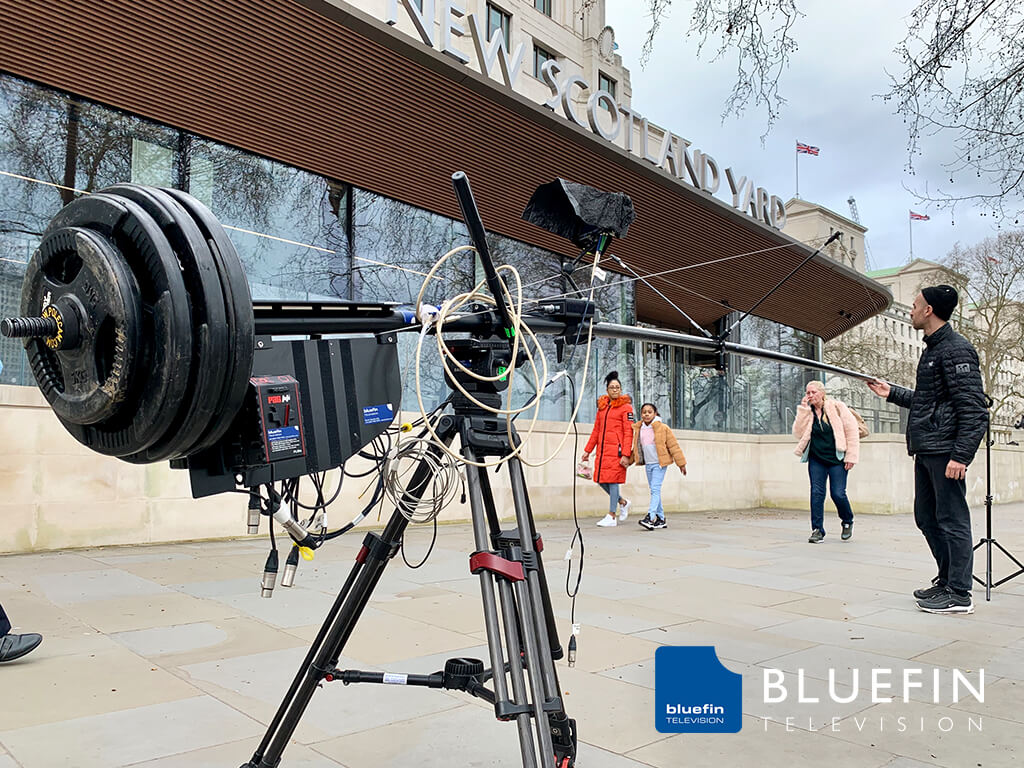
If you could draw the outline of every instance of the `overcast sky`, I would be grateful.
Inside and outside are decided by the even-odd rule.
[[[633,109],[656,124],[692,142],[695,147],[712,155],[723,169],[730,166],[787,201],[795,192],[795,141],[820,147],[820,156],[799,156],[799,196],[849,217],[848,197],[855,197],[863,226],[867,227],[868,254],[874,269],[906,263],[909,251],[908,210],[930,215],[930,221],[913,223],[913,256],[939,260],[955,241],[969,246],[997,233],[992,218],[961,204],[955,213],[919,202],[907,188],[948,187],[949,176],[941,170],[949,151],[937,141],[917,161],[914,176],[907,172],[907,138],[904,124],[876,94],[885,93],[890,82],[885,69],[898,73],[898,61],[892,51],[904,36],[908,11],[917,3],[904,0],[800,0],[805,14],[793,31],[799,45],[779,89],[788,102],[762,147],[766,118],[764,109],[749,109],[742,118],[721,119],[722,109],[735,81],[735,58],[709,64],[707,51],[697,60],[695,40],[686,37],[692,2],[675,0],[657,36],[654,52],[644,68],[639,60],[650,19],[638,13],[639,0],[607,0],[607,23],[615,29],[618,50],[631,74]]]

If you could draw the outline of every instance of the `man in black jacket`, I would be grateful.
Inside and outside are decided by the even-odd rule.
[[[910,410],[906,436],[908,453],[915,458],[915,522],[924,535],[939,569],[930,587],[913,591],[921,610],[933,613],[972,613],[973,547],[969,508],[966,501],[966,472],[987,429],[988,413],[977,352],[966,338],[955,332],[948,322],[958,302],[957,290],[947,285],[925,287],[916,297],[909,316],[914,329],[923,330],[926,349],[919,362],[914,391],[875,379],[867,384],[874,393]]]
[[[36,633],[22,634],[10,634],[11,625],[1,604],[0,606],[0,662],[12,661],[25,655],[35,649],[42,642],[42,637]]]

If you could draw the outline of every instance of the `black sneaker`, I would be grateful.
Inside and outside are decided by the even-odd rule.
[[[650,526],[652,530],[657,529],[663,529],[667,528],[667,521],[663,518],[656,518]]]
[[[653,530],[654,519],[648,513],[645,517],[638,521],[638,524],[648,530]]]
[[[929,599],[942,594],[946,591],[946,585],[941,583],[936,576],[932,581],[930,587],[914,590],[913,595],[915,599],[920,600]]]
[[[820,543],[825,537],[825,532],[819,529],[814,529],[808,540],[809,543]]]
[[[970,594],[960,596],[945,586],[942,593],[930,598],[918,601],[918,606],[921,611],[938,614],[969,614],[974,612],[973,602]]]
[[[844,522],[842,525],[841,540],[848,540],[852,537],[853,529],[853,523],[852,521],[848,523]]]

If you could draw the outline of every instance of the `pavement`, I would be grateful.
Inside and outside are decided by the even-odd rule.
[[[581,521],[586,547],[585,573],[574,616],[581,626],[576,667],[557,664],[566,709],[578,722],[580,768],[759,766],[854,768],[1019,768],[1024,762],[1024,576],[997,587],[986,602],[984,588],[975,589],[976,613],[966,617],[919,613],[909,593],[935,574],[925,543],[908,516],[858,516],[852,541],[839,541],[837,519],[822,544],[809,545],[806,511],[750,511],[670,514],[667,530],[645,532],[632,517],[618,528],[596,528],[597,511]],[[303,562],[293,589],[277,587],[272,599],[261,599],[258,588],[268,545],[263,538],[68,551],[0,557],[0,600],[20,630],[44,633],[44,644],[29,656],[0,666],[0,768],[171,768],[236,768],[250,758],[355,559],[364,534],[358,529]],[[284,768],[378,768],[382,766],[521,766],[515,725],[496,721],[489,705],[458,692],[334,682],[317,691],[281,761]],[[417,570],[393,559],[349,641],[339,667],[433,673],[451,656],[486,657],[478,579],[467,572],[472,533],[465,524],[442,525],[427,563]],[[664,645],[713,645],[722,664],[743,676],[743,730],[726,734],[659,733],[655,726],[655,650]],[[564,555],[573,533],[572,521],[541,521],[552,600],[564,641],[570,626]],[[994,539],[1024,560],[1024,503],[994,509]],[[787,701],[765,704],[765,669],[784,671]],[[430,544],[431,526],[417,526],[407,534],[408,559],[417,563]],[[925,684],[903,698],[901,670],[922,668]],[[963,688],[954,702],[954,670],[977,688],[984,669],[983,701]],[[992,564],[995,581],[1017,568],[997,549]],[[894,690],[872,687],[872,669],[881,673]],[[975,541],[985,533],[983,511],[975,510]],[[983,554],[974,571],[985,574]]]

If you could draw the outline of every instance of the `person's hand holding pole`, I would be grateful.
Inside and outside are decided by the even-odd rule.
[[[869,389],[879,397],[886,398],[889,396],[891,389],[890,385],[886,382],[876,378],[866,382]]]

